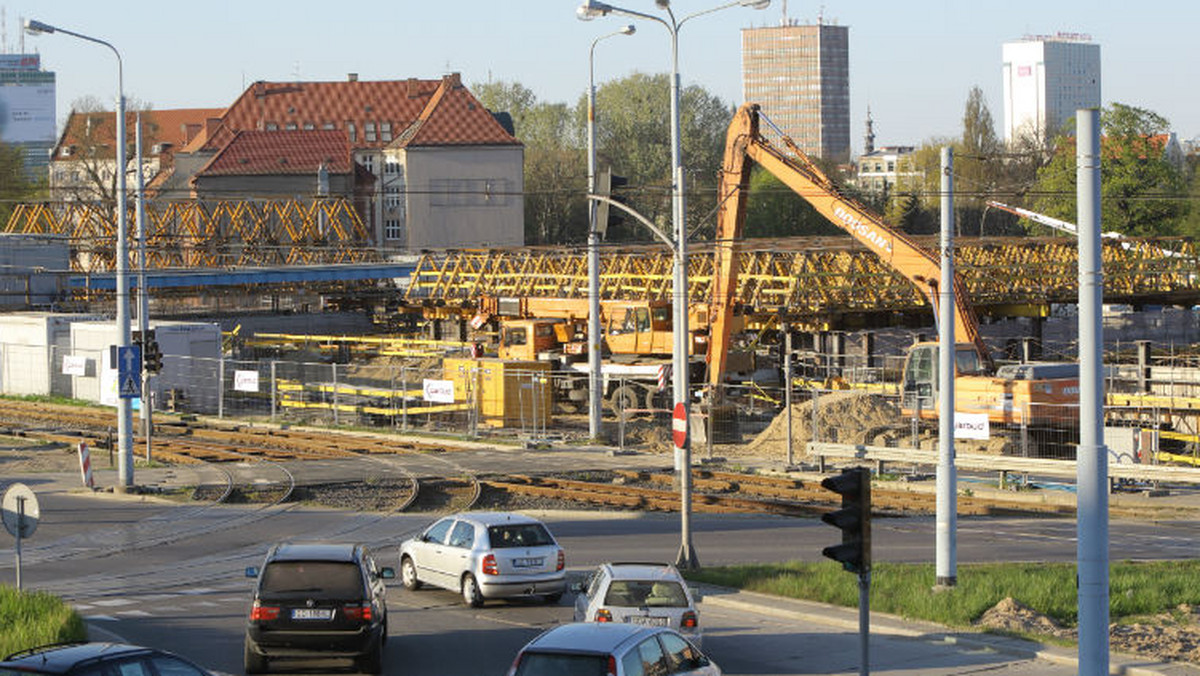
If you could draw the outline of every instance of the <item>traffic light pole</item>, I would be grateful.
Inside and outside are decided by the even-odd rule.
[[[144,177],[142,163],[142,127],[139,110],[135,118],[135,146],[137,182],[136,212],[138,248],[138,267],[137,306],[139,330],[143,338],[143,349],[148,343],[146,339],[149,335],[148,302],[148,290],[146,286],[146,269],[147,265],[146,244]],[[150,371],[144,367],[141,372],[141,401],[140,414],[145,442],[145,459],[148,464],[151,460],[152,404],[152,396],[150,390]],[[146,354],[143,350],[143,363]]]
[[[869,596],[871,561],[871,471],[863,466],[844,470],[840,475],[825,478],[821,482],[822,487],[838,494],[841,498],[841,509],[821,515],[821,520],[842,530],[842,543],[822,549],[824,556],[840,563],[846,571],[856,573],[858,578],[859,594],[860,674],[866,676],[869,672]]]
[[[860,667],[859,672],[861,676],[867,676],[869,672],[869,662],[870,608],[869,599],[870,577],[870,571],[867,570],[858,574],[859,596],[859,623],[860,645]]]

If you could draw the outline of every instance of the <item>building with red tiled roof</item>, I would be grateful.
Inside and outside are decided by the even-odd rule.
[[[176,156],[174,175],[162,185],[163,195],[181,194],[186,186],[200,194],[213,176],[212,161],[245,132],[262,132],[258,140],[284,143],[288,132],[324,132],[340,134],[345,140],[355,173],[342,194],[355,193],[355,204],[379,247],[399,249],[523,244],[523,146],[482,106],[454,74],[437,80],[360,81],[354,74],[342,82],[255,82],[219,115],[207,120],[200,131]],[[262,172],[238,172],[238,166],[227,166],[224,181],[241,175],[244,185],[265,188],[272,184]],[[293,186],[297,175],[280,170],[276,184]]]
[[[52,153],[49,172],[51,192],[61,199],[92,199],[111,195],[115,163],[116,112],[95,111],[91,112],[72,111]],[[220,115],[224,110],[216,107],[142,111],[143,173],[150,181],[164,168],[170,167],[173,150],[183,147],[201,132],[207,120]],[[127,161],[133,166],[136,112],[126,111],[126,130],[128,146]],[[104,181],[103,189],[97,184]]]
[[[290,194],[307,197],[318,193],[318,177],[323,175],[327,183],[322,187],[327,194],[349,194],[353,192],[353,167],[346,135],[341,131],[312,130],[308,131],[239,131],[190,178],[194,196],[201,198],[231,199],[266,194]]]

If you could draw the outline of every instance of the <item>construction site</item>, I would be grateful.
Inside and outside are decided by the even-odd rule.
[[[138,288],[147,290],[149,324],[163,344],[162,369],[148,379],[152,409],[281,422],[384,428],[472,437],[509,437],[530,444],[589,440],[588,399],[595,388],[603,395],[601,442],[669,451],[673,341],[671,252],[662,247],[599,247],[600,379],[595,383],[588,361],[589,273],[586,249],[492,248],[389,256],[372,247],[368,230],[345,199],[327,198],[304,201],[149,201],[140,251],[130,257]],[[700,456],[772,455],[792,461],[813,441],[924,449],[936,447],[937,395],[936,242],[904,235],[843,193],[797,147],[775,147],[758,133],[757,109],[748,105],[737,113],[728,135],[715,238],[689,246],[686,289],[692,445]],[[978,452],[1026,457],[1071,457],[1077,440],[1079,379],[1076,340],[1077,239],[1068,231],[1053,237],[958,238],[955,247],[956,411],[986,420],[983,436],[962,441]],[[1200,448],[1200,314],[1200,253],[1187,238],[1104,239],[1106,441],[1117,462],[1196,464]],[[87,335],[113,329],[116,238],[112,215],[93,203],[21,204],[4,228],[4,250],[16,252],[0,278],[7,315],[0,317],[0,394],[59,396],[107,403],[108,341]],[[841,238],[743,239],[747,177],[754,166],[773,174],[849,235]]]

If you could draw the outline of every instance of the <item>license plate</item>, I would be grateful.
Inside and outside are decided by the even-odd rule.
[[[522,568],[541,567],[544,561],[544,558],[517,558],[513,560],[513,567]]]
[[[292,610],[292,619],[297,620],[331,620],[333,616],[333,609],[321,609],[299,608]]]
[[[651,616],[631,616],[627,618],[629,623],[648,626],[667,626],[669,623],[669,617]]]

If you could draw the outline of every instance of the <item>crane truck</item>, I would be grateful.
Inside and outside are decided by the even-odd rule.
[[[752,167],[756,165],[773,174],[836,226],[840,227],[910,281],[928,298],[932,307],[937,308],[941,266],[937,257],[886,223],[860,203],[844,195],[823,171],[785,135],[780,132],[787,153],[774,146],[760,131],[760,121],[765,120],[756,104],[743,104],[735,114],[727,133],[719,191],[720,206],[716,235],[713,290],[709,313],[711,317],[708,384],[714,393],[723,380],[735,317],[738,268],[737,248],[744,229],[749,180]],[[978,321],[961,278],[954,276],[954,318],[956,342],[955,409],[961,412],[985,413],[994,424],[1061,424],[1062,405],[1078,404],[1078,367],[1074,364],[1009,365],[997,370],[979,333]],[[937,417],[938,343],[917,343],[909,349],[903,370],[902,409],[928,418]]]

